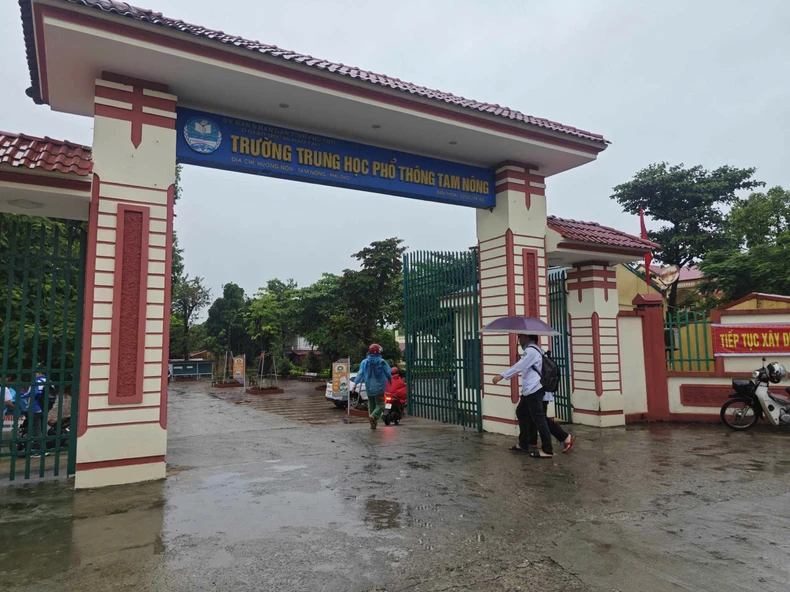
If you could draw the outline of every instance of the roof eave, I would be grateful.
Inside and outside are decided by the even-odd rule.
[[[345,83],[351,86],[375,88],[380,92],[396,96],[406,95],[413,101],[469,116],[482,121],[491,122],[518,130],[525,130],[551,138],[560,139],[593,149],[599,153],[604,151],[612,143],[601,136],[600,140],[595,138],[579,136],[569,131],[554,130],[527,122],[498,116],[475,109],[456,105],[448,102],[428,99],[403,90],[393,89],[368,81],[349,79],[296,62],[261,54],[256,57],[260,60],[298,71],[306,72],[312,75],[334,79],[343,78]],[[133,26],[151,30],[197,44],[203,43],[222,47],[229,52],[240,52],[247,56],[254,52],[237,47],[200,38],[190,33],[178,31],[133,19],[104,10],[98,15],[95,8],[65,2],[61,9],[79,12]],[[45,104],[41,90],[40,72],[38,63],[33,14],[33,0],[19,0],[27,60],[31,78],[31,86],[25,92],[38,105]],[[595,134],[581,130],[577,130],[581,133]]]

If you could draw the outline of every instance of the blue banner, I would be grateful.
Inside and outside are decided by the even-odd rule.
[[[357,143],[185,108],[177,108],[177,159],[181,163],[276,177],[479,208],[489,208],[495,205],[495,178],[492,170]]]

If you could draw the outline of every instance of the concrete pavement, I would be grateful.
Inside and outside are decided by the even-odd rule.
[[[295,400],[286,406],[275,399],[248,401],[237,393],[211,393],[206,384],[180,383],[171,387],[167,481],[76,493],[64,482],[0,487],[0,589],[11,590],[294,591],[604,590],[639,591],[788,590],[790,505],[786,432],[764,429],[735,434],[720,426],[661,425],[601,430],[579,427],[580,442],[574,452],[546,461],[508,452],[509,439],[408,417],[401,426],[370,430],[365,423],[344,424],[344,413],[324,401],[311,385],[291,385],[284,396]]]

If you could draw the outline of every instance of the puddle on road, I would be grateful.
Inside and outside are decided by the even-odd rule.
[[[307,468],[307,465],[276,465],[271,468],[278,472],[288,472],[305,469]]]
[[[395,529],[401,528],[402,505],[397,502],[373,498],[371,498],[365,501],[365,508],[364,521],[366,525],[376,531]]]
[[[166,542],[181,536],[209,537],[221,536],[225,539],[257,538],[277,531],[282,528],[317,528],[335,526],[354,521],[336,492],[326,489],[311,492],[284,490],[272,491],[271,482],[279,479],[262,477],[249,479],[237,474],[223,474],[206,477],[199,486],[167,496],[167,508],[164,531]]]

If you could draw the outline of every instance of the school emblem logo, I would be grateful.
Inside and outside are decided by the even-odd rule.
[[[195,117],[188,120],[184,127],[184,138],[188,145],[196,152],[200,154],[210,154],[217,150],[222,141],[222,135],[218,125],[210,119],[202,117]]]

